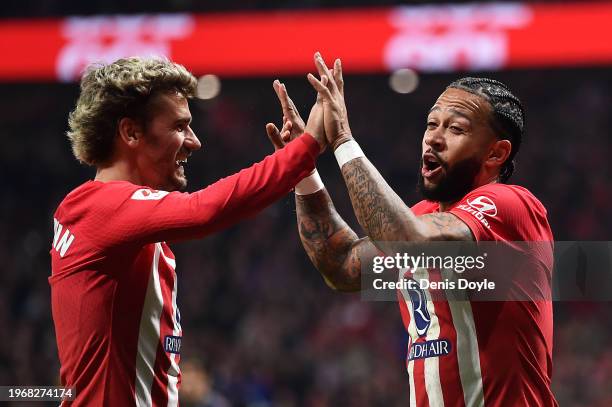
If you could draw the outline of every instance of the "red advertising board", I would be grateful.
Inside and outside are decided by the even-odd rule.
[[[313,69],[312,54],[319,49],[328,58],[341,57],[345,71],[356,73],[386,72],[407,66],[425,72],[463,70],[490,70],[516,68],[612,64],[612,3],[578,2],[553,4],[492,3],[461,5],[426,5],[388,8],[199,14],[172,14],[99,16],[41,20],[0,20],[0,81],[73,81],[78,79],[84,67],[93,62],[109,62],[121,57],[135,55],[163,55],[185,65],[197,74],[212,73],[222,76],[258,76],[303,74]]]

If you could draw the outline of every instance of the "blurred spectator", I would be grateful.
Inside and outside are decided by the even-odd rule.
[[[228,407],[231,405],[228,400],[213,389],[211,379],[202,362],[195,358],[181,362],[181,370],[183,374],[183,378],[181,386],[181,405],[188,407]]]

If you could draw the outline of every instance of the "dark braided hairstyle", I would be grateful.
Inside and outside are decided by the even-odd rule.
[[[506,85],[496,80],[485,78],[465,77],[451,83],[447,88],[454,88],[463,90],[482,97],[489,102],[492,108],[492,116],[490,122],[492,128],[500,139],[509,139],[512,145],[512,149],[508,158],[500,170],[500,182],[506,183],[514,171],[515,167],[514,159],[520,147],[524,133],[524,110],[521,102],[509,89]]]

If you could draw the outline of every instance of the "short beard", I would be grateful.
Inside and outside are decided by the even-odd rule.
[[[437,202],[455,202],[462,198],[473,189],[475,179],[481,167],[481,162],[476,158],[472,157],[461,161],[450,167],[444,167],[446,174],[442,176],[438,185],[430,189],[426,188],[424,182],[424,178],[419,169],[418,178],[417,189],[426,200]],[[421,160],[421,169],[423,164]]]
[[[185,192],[187,189],[187,180],[185,176],[185,180],[181,182],[175,182],[174,185],[174,191]]]

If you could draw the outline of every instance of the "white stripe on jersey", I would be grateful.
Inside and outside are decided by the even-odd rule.
[[[135,389],[136,406],[142,406],[147,407],[152,405],[151,391],[153,380],[156,357],[158,345],[160,341],[159,335],[160,331],[160,322],[163,306],[163,300],[160,281],[158,265],[162,248],[160,243],[156,243],[151,270],[151,275],[149,279],[140,324],[138,342],[138,348],[136,358],[136,372]]]
[[[167,372],[168,382],[168,406],[173,407],[178,406],[178,378],[180,371],[178,364],[176,361],[176,354],[172,353],[170,356],[170,365]],[[172,306],[173,336],[178,336],[181,331],[180,324],[176,317],[178,310],[176,302],[177,292],[177,277],[175,269],[176,267],[176,260],[166,257],[162,250],[161,253],[164,259],[170,266],[174,270],[173,275],[174,282],[172,292]]]
[[[470,301],[459,301],[449,298],[448,302],[452,317],[453,323],[456,333],[456,352],[457,357],[460,377],[464,395],[465,405],[471,407],[484,406],[484,397],[477,336]]]
[[[169,257],[167,257],[163,251],[160,243],[156,243],[160,245],[160,253],[163,258],[168,265],[174,270],[176,269],[176,260]]]
[[[425,389],[431,406],[444,407],[444,403],[439,370],[439,365],[440,357],[429,357],[424,359]],[[431,294],[428,289],[423,289],[426,296],[427,309],[430,315],[430,326],[427,332],[426,339],[427,341],[439,339],[440,335],[440,326]],[[418,269],[415,273],[416,280],[425,279],[429,280],[429,272],[425,269]]]

